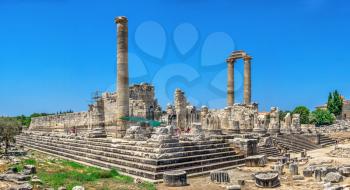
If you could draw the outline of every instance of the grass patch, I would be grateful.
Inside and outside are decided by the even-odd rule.
[[[71,161],[65,160],[61,160],[61,164],[64,166],[66,166],[76,169],[81,169],[85,168],[85,166],[79,163]]]
[[[36,160],[32,159],[27,159],[22,162],[26,165],[36,165]]]
[[[115,179],[120,182],[125,183],[126,183],[130,184],[134,182],[134,179],[132,177],[121,175],[116,175],[118,176],[114,176],[114,180]]]
[[[154,184],[152,183],[146,182],[144,182],[138,185],[139,187],[139,188],[147,190],[156,190],[156,188]]]
[[[13,167],[18,168],[16,169],[20,172],[23,171],[24,167],[24,165],[36,165],[37,163],[35,159],[24,159],[26,160],[22,160],[19,164],[12,165],[11,167]]]
[[[104,179],[109,178],[118,177],[120,176],[116,170],[103,170],[95,167],[85,166],[81,164],[70,161],[63,160],[60,165],[64,167],[58,171],[40,172],[38,174],[39,178],[46,184],[50,187],[57,188],[61,186],[65,186],[69,189],[77,185],[82,185],[88,182],[94,182],[100,179]]]
[[[132,177],[121,175],[118,171],[114,169],[110,170],[104,170],[96,167],[88,166],[72,161],[60,159],[46,159],[45,154],[36,154],[29,159],[22,160],[19,164],[12,166],[17,168],[19,172],[23,170],[24,165],[35,165],[37,169],[37,175],[43,183],[43,188],[53,188],[57,189],[58,187],[63,186],[69,190],[76,186],[80,185],[82,186],[93,187],[93,189],[101,189],[105,190],[118,188],[119,189],[123,188],[128,189],[133,189],[156,190],[155,185],[150,183],[134,184],[134,180]],[[101,182],[106,183],[101,185]]]

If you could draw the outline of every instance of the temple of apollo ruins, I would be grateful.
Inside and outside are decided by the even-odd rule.
[[[111,93],[106,92],[96,96],[94,103],[88,106],[87,111],[34,118],[31,123],[29,129],[16,138],[19,143],[31,149],[38,150],[86,163],[106,168],[114,168],[128,175],[153,182],[162,182],[165,173],[176,171],[184,171],[188,177],[196,175],[205,175],[217,170],[226,170],[247,165],[251,166],[260,165],[265,161],[282,160],[291,152],[297,153],[320,148],[334,143],[335,141],[319,131],[312,125],[300,125],[300,114],[287,114],[284,118],[280,118],[278,107],[272,107],[269,112],[259,112],[257,103],[252,102],[252,89],[251,68],[254,67],[253,56],[244,51],[234,51],[226,58],[228,75],[227,82],[227,107],[220,109],[212,109],[204,105],[199,108],[187,101],[186,93],[180,89],[174,89],[174,102],[163,108],[159,105],[155,96],[155,91],[157,87],[147,83],[143,83],[130,86],[128,67],[132,67],[128,61],[128,19],[122,16],[115,19],[117,34],[117,63],[116,92]],[[235,97],[234,88],[234,68],[240,58],[244,61],[244,99],[242,103],[234,102]],[[275,172],[271,178],[276,186],[278,183]],[[264,185],[264,181],[259,180],[257,185]],[[160,124],[153,127],[154,121]],[[266,175],[259,173],[258,177]]]

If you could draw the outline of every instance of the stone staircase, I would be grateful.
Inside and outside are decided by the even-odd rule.
[[[317,145],[311,142],[305,137],[301,135],[293,134],[282,134],[274,137],[273,138],[277,144],[279,146],[288,150],[290,150],[293,152],[300,152],[304,150],[312,150],[317,149],[322,147],[319,145]]]
[[[324,147],[330,146],[336,144],[336,140],[333,139],[323,134],[321,134],[320,137],[320,144],[323,148]]]
[[[273,147],[269,147],[261,146],[259,147],[258,148],[258,153],[261,154],[266,155],[268,157],[277,157],[282,156],[282,152],[281,154],[277,148],[272,146]]]
[[[81,162],[94,165],[105,168],[114,168],[121,172],[153,182],[161,181],[164,171],[183,170],[187,172],[189,176],[206,174],[213,170],[222,169],[226,169],[244,165],[245,161],[244,156],[236,154],[230,144],[222,140],[216,140],[192,142],[188,141],[177,143],[171,143],[161,144],[131,141],[126,141],[107,138],[93,138],[54,136],[47,136],[32,134],[23,134],[16,137],[17,142],[29,148],[56,155]]]

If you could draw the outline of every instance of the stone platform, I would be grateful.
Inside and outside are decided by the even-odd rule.
[[[18,143],[29,148],[45,152],[78,161],[106,168],[114,168],[126,174],[139,177],[152,182],[162,181],[164,172],[168,171],[181,170],[185,171],[190,176],[208,174],[213,170],[222,169],[226,169],[244,165],[245,161],[244,156],[236,154],[232,147],[223,140],[197,141],[181,141],[178,143],[168,143],[160,144],[143,141],[128,141],[119,139],[105,138],[90,138],[50,134],[46,134],[27,133],[16,137]]]

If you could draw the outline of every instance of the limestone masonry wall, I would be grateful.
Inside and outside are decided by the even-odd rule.
[[[103,93],[101,97],[97,99],[95,103],[89,106],[89,110],[85,112],[68,113],[64,114],[56,115],[52,115],[34,118],[33,117],[32,121],[30,125],[30,130],[50,131],[57,130],[62,130],[74,127],[81,130],[84,130],[103,125],[106,126],[114,126],[117,116],[117,93]],[[161,111],[156,99],[154,97],[154,86],[144,83],[130,86],[130,103],[129,110],[130,116],[134,116],[152,119],[160,119],[155,117],[157,117]]]
[[[30,125],[30,129],[44,130],[47,131],[46,127],[52,127],[52,130],[57,129],[63,129],[66,127],[70,127],[74,126],[79,127],[87,127],[89,124],[89,119],[91,118],[89,112],[77,112],[75,113],[68,113],[57,115],[52,115],[40,117],[32,118],[32,120]]]

